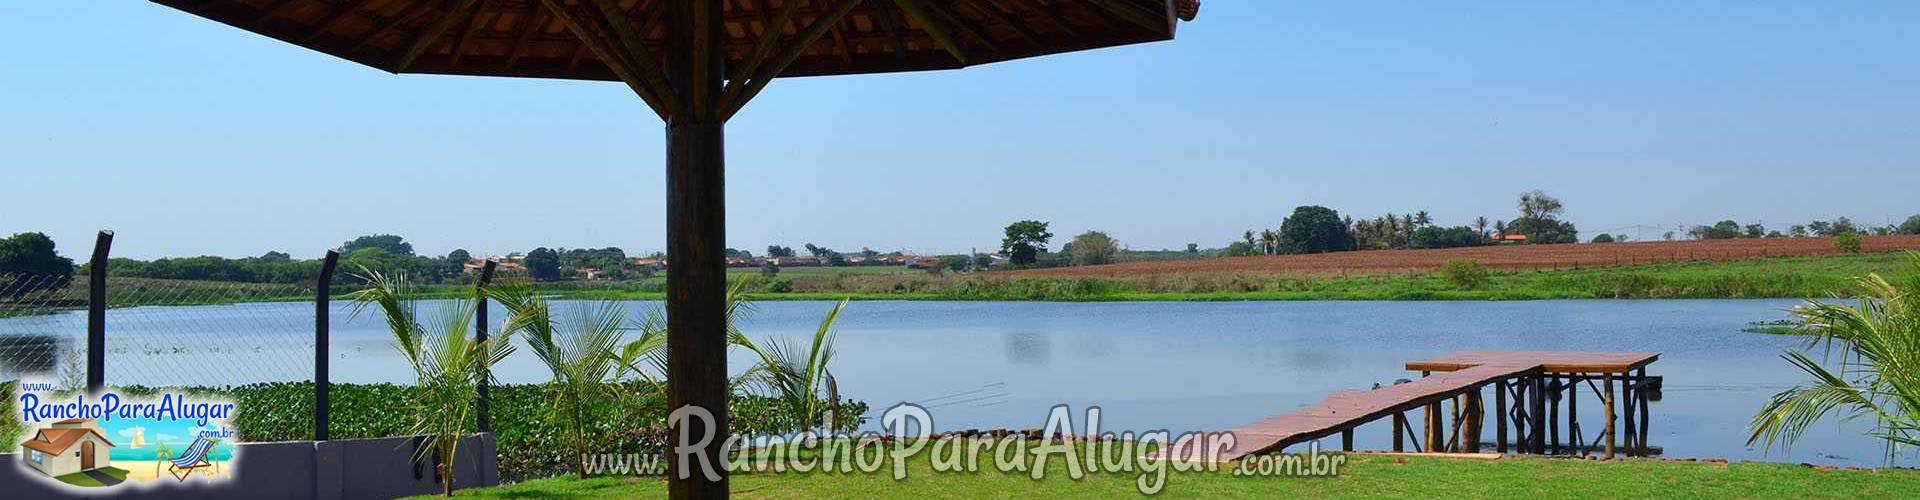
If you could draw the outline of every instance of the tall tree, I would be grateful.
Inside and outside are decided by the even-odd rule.
[[[1075,237],[1068,245],[1068,256],[1072,265],[1078,266],[1106,264],[1113,263],[1119,251],[1118,242],[1102,231],[1089,231]]]
[[[1038,254],[1046,251],[1046,245],[1053,235],[1048,230],[1048,223],[1034,220],[1022,220],[1009,225],[1005,229],[1001,250],[1013,264],[1022,266],[1031,265],[1037,261]]]
[[[342,254],[350,254],[357,250],[364,248],[379,248],[396,255],[409,256],[415,255],[412,245],[399,236],[388,234],[365,235],[343,243],[340,250]]]
[[[1281,229],[1281,236],[1288,246],[1290,251],[1296,253],[1318,253],[1350,250],[1354,249],[1354,242],[1339,214],[1332,209],[1320,206],[1302,206],[1296,208],[1292,214],[1283,221]]]
[[[1897,233],[1905,235],[1920,235],[1920,215],[1915,215],[1906,219],[1898,228]]]
[[[1509,230],[1526,235],[1529,243],[1570,243],[1577,242],[1577,230],[1573,224],[1558,220],[1564,209],[1562,202],[1540,190],[1535,190],[1521,194],[1517,205],[1522,215],[1507,225]]]
[[[540,247],[528,253],[522,261],[525,266],[531,278],[538,281],[549,281],[559,279],[561,275],[559,258],[558,253],[551,249],[544,247]]]
[[[29,232],[15,234],[0,241],[0,293],[4,293],[6,299],[16,299],[27,294],[43,290],[61,288],[68,285],[75,270],[74,261],[58,255],[54,241],[41,232]]]

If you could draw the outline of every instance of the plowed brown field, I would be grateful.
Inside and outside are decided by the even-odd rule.
[[[1258,256],[1185,260],[1129,262],[1107,265],[1017,271],[1018,275],[1047,276],[1137,276],[1204,273],[1277,274],[1312,273],[1353,273],[1433,270],[1451,259],[1470,259],[1490,267],[1512,269],[1583,268],[1700,260],[1722,260],[1782,256],[1828,255],[1840,253],[1829,238],[1778,238],[1695,241],[1673,241],[1596,244],[1518,245],[1422,250],[1376,250],[1304,255]],[[1920,250],[1920,236],[1865,236],[1861,251]]]

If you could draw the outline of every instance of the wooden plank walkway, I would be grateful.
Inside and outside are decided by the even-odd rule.
[[[1366,391],[1350,390],[1337,392],[1314,406],[1264,419],[1231,429],[1236,441],[1216,458],[1219,462],[1230,461],[1345,432],[1375,420],[1417,409],[1509,380],[1536,377],[1548,372],[1571,373],[1625,373],[1657,360],[1658,355],[1651,353],[1599,353],[1500,351],[1460,351],[1438,358],[1407,363],[1407,369],[1435,373],[1409,382]]]
[[[1546,372],[1558,373],[1623,374],[1658,361],[1658,353],[1571,352],[1557,351],[1509,351],[1471,350],[1455,352],[1438,358],[1408,362],[1405,369],[1417,371],[1447,372],[1485,365],[1541,365]]]

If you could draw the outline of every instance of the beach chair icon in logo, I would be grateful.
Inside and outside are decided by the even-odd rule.
[[[206,471],[210,475],[217,470],[217,466],[206,458],[213,452],[214,441],[202,436],[196,438],[182,454],[169,460],[168,470],[181,482],[195,471],[204,468],[215,467],[215,470]]]

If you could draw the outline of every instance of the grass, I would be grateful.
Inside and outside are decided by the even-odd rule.
[[[1496,460],[1372,455],[1353,455],[1340,476],[1328,478],[1241,477],[1226,469],[1216,472],[1171,473],[1162,498],[1831,498],[1920,498],[1920,471],[1897,469],[1821,469],[1790,464],[1681,462],[1634,460],[1612,462],[1510,457]],[[906,480],[896,481],[888,474],[792,473],[735,474],[730,480],[730,488],[738,498],[1053,498],[1139,498],[1134,474],[1090,475],[1078,481],[1068,478],[1056,460],[1047,477],[1036,481],[1023,474],[981,473],[933,473],[925,460],[915,458]],[[456,495],[474,498],[551,498],[562,499],[662,497],[667,490],[658,477],[597,477],[584,480],[565,478],[539,480],[492,488],[460,491]]]
[[[54,479],[73,485],[85,487],[99,487],[105,485],[96,480],[84,472],[80,472],[57,477]],[[111,467],[104,467],[97,470],[110,476],[120,480],[124,482],[128,474],[127,470]]]
[[[1491,270],[1484,280],[1462,285],[1431,272],[1379,272],[1364,274],[1198,274],[1091,278],[1025,276],[1000,272],[936,275],[900,267],[792,267],[770,280],[753,268],[729,269],[729,279],[746,281],[750,300],[960,300],[999,301],[1250,301],[1273,300],[1522,300],[1624,298],[1790,298],[1831,297],[1856,277],[1875,272],[1888,273],[1905,268],[1906,257],[1899,252],[1671,263],[1563,270]],[[247,302],[312,300],[290,285],[247,285],[230,283],[150,280],[123,284],[109,294],[114,306],[212,304]],[[664,277],[614,282],[537,282],[536,292],[564,299],[605,300],[664,300],[666,287]],[[413,295],[419,298],[471,296],[469,283],[419,286]]]

